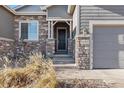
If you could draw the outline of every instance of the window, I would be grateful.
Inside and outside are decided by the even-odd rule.
[[[38,40],[38,21],[20,21],[20,36],[19,34],[20,38],[19,36],[20,40],[29,40],[34,41]]]

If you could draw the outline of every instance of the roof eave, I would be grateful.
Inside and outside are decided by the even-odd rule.
[[[70,14],[73,14],[74,10],[76,5],[68,5],[68,10],[66,11]]]
[[[26,5],[20,5],[22,6],[18,6],[12,9],[16,10],[19,9],[25,6]]]
[[[10,8],[6,5],[2,5],[2,6],[12,13],[15,14],[16,12],[16,11]]]
[[[46,15],[46,12],[16,12],[15,16],[16,15]]]

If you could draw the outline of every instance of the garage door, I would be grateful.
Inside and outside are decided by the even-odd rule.
[[[124,26],[94,26],[93,29],[93,67],[96,68],[124,68]]]

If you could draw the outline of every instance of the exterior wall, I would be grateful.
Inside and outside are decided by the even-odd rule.
[[[124,6],[122,5],[115,6],[117,5],[113,6],[115,5],[109,5],[95,6],[82,6],[84,5],[80,6],[80,32],[82,33],[84,27],[89,28],[89,21],[92,20],[124,20],[124,12],[123,9],[124,11]]]
[[[14,31],[14,26],[13,28],[14,22],[14,15],[4,8],[5,7],[0,6],[0,37],[6,38],[9,39],[14,39],[14,33],[13,35]]]
[[[38,20],[39,24],[39,40],[37,41],[27,41],[26,44],[27,48],[25,49],[28,54],[30,51],[34,51],[43,52],[41,53],[46,54],[46,45],[47,35],[48,25],[46,20],[46,16],[15,16],[14,22],[15,32],[15,40],[18,41],[19,39],[19,21],[22,20]]]
[[[72,55],[73,53],[73,43],[72,45],[73,41],[72,39],[68,38],[68,54]]]
[[[9,55],[11,54],[9,53],[13,50],[13,46],[14,42],[12,41],[0,40],[0,56]]]
[[[67,12],[68,5],[55,5],[48,8],[48,15],[47,15],[50,19],[50,17],[54,18],[52,17],[58,18],[56,17],[66,19],[68,18],[71,18],[70,14],[69,16]]]
[[[47,39],[46,46],[46,56],[52,58],[55,52],[55,39]]]
[[[75,58],[76,58],[75,61],[78,67],[78,68],[87,70],[90,69],[90,57],[89,52],[90,54],[89,49],[89,45],[90,41],[89,43],[89,37],[87,36],[78,36],[75,41],[76,43],[76,50],[77,54]]]
[[[11,12],[7,10],[2,6],[0,6],[0,67],[1,67],[6,64],[4,63],[2,58],[6,56],[8,57],[12,56],[12,53],[14,45],[14,39],[13,41],[14,37],[14,25],[13,27],[14,23],[14,16]]]
[[[79,66],[84,69],[90,69],[91,65],[90,64],[90,48],[92,48],[90,44],[89,42],[90,42],[91,35],[89,31],[89,21],[92,20],[124,20],[124,6],[122,5],[117,6],[111,5],[99,6],[101,5],[97,6],[82,6],[84,5],[80,6],[80,17],[79,15],[80,19],[79,18],[80,22],[80,36],[78,37],[81,37],[76,39],[80,41],[77,41],[77,50],[75,51],[79,51],[81,52],[77,52],[77,61],[82,64]],[[84,46],[83,48],[80,44],[80,43]],[[84,42],[86,41],[87,43],[83,43]],[[85,57],[85,58],[83,57],[84,55]],[[88,37],[86,38],[83,37]],[[81,51],[79,50],[82,49]],[[82,56],[79,55],[81,54]],[[84,48],[84,51],[83,49]]]
[[[5,63],[3,59],[3,58],[8,57],[9,58],[13,56],[14,42],[12,41],[8,41],[10,40],[6,41],[8,40],[0,40],[0,68],[1,68],[5,66],[5,64],[9,65],[7,64],[12,64],[10,63]]]

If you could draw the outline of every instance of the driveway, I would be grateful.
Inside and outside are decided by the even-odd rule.
[[[83,79],[124,79],[124,69],[98,69],[96,70],[82,70],[81,72],[83,75]]]
[[[111,87],[124,87],[124,69],[103,69],[89,70],[83,70],[73,69],[69,69],[65,68],[67,69],[63,69],[59,68],[61,69],[56,69],[57,74],[57,78],[60,79],[84,79],[88,80],[88,79],[92,80],[96,79],[94,80],[103,80],[107,83],[109,83],[113,86]]]

